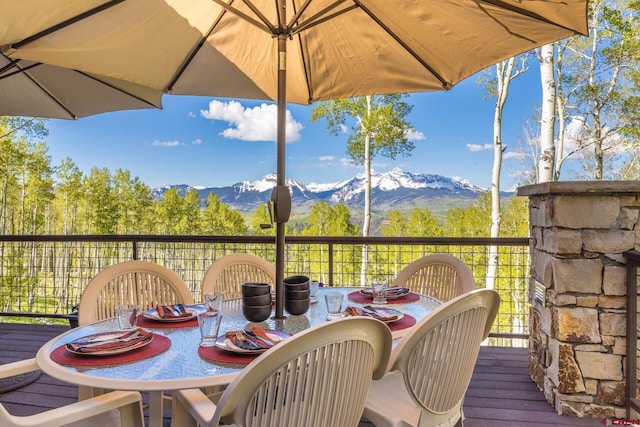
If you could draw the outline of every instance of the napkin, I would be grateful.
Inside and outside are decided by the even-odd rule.
[[[375,318],[379,320],[387,322],[392,321],[398,319],[398,314],[390,314],[383,311],[377,310],[374,307],[368,306],[361,308],[353,306],[347,306],[346,310],[349,315],[354,316],[366,316]]]
[[[168,319],[188,317],[192,317],[192,314],[188,312],[184,313],[179,308],[180,304],[170,305],[166,305],[156,304],[156,310],[159,317],[163,319]]]
[[[275,343],[266,333],[263,329],[257,326],[253,326],[248,329],[229,331],[225,333],[225,338],[237,347],[247,350],[258,350],[271,348]]]
[[[389,297],[396,296],[400,296],[406,294],[410,291],[410,289],[405,287],[390,287],[385,291],[385,295]],[[362,293],[367,295],[372,296],[373,294],[372,288],[363,288],[361,291]]]
[[[82,353],[93,353],[97,352],[110,351],[127,348],[152,339],[152,333],[141,328],[137,328],[131,331],[126,331],[115,335],[112,333],[98,334],[87,337],[80,338],[67,344],[67,348],[75,352]],[[101,335],[112,337],[110,338],[100,339]]]

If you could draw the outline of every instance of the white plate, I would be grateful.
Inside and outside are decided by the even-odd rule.
[[[378,319],[385,323],[389,323],[388,324],[396,322],[400,320],[404,317],[404,313],[400,311],[391,308],[385,307],[381,307],[375,306],[377,307],[374,307],[376,312],[381,312],[389,316],[397,315],[397,319],[388,320]],[[376,317],[370,316],[374,318]]]
[[[217,339],[215,345],[217,347],[224,350],[236,353],[255,354],[259,354],[264,352],[269,349],[259,349],[251,350],[243,349],[232,344],[230,340],[226,339],[225,335],[223,335]],[[266,334],[275,341],[281,341],[291,336],[284,332],[277,331],[273,330],[265,330]]]
[[[105,350],[93,352],[87,352],[77,351],[71,348],[68,344],[65,346],[66,350],[74,354],[90,356],[97,356],[114,355],[123,353],[146,346],[153,340],[153,334],[150,338],[143,341],[138,341],[129,346],[110,350]],[[73,341],[73,343],[80,344],[86,344],[94,342],[105,341],[115,339],[123,335],[123,331],[116,331],[112,332],[106,332],[93,334]]]
[[[200,312],[204,311],[204,308],[195,306],[185,306],[186,311],[192,315],[188,317],[168,318],[163,318],[159,316],[157,311],[155,308],[143,312],[143,316],[148,319],[161,322],[182,322],[190,320],[194,318]]]

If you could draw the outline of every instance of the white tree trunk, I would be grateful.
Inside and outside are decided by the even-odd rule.
[[[555,146],[554,140],[555,120],[556,85],[555,85],[553,61],[554,57],[554,48],[552,43],[541,47],[539,53],[540,69],[542,92],[542,105],[540,127],[540,156],[538,166],[538,182],[548,182],[553,181],[554,174]]]
[[[491,193],[492,197],[491,210],[491,222],[490,237],[499,237],[501,216],[500,203],[500,175],[501,171],[502,155],[504,148],[502,144],[501,132],[502,116],[504,107],[508,94],[509,85],[513,77],[513,72],[515,64],[515,58],[511,58],[496,65],[496,75],[497,79],[496,96],[496,101],[493,126],[494,130],[494,160],[492,174]],[[498,247],[492,244],[489,248],[488,264],[486,276],[486,289],[494,289],[498,263]]]
[[[364,150],[364,162],[365,184],[365,202],[363,223],[362,232],[362,237],[368,237],[370,232],[371,214],[371,149],[370,144],[371,142],[370,135],[365,135]],[[365,243],[362,247],[361,280],[361,286],[367,286],[368,255],[368,247]],[[371,115],[372,104],[371,106],[372,96],[366,96],[367,108],[367,115]]]

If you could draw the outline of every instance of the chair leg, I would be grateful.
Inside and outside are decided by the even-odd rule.
[[[129,405],[124,406],[119,409],[122,422],[121,426],[144,427],[144,419],[141,402],[136,402]]]
[[[172,400],[172,410],[171,427],[197,427],[197,422],[191,415],[179,399],[174,396]]]

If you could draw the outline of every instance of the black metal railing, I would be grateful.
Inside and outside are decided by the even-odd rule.
[[[173,270],[184,279],[196,299],[200,300],[200,284],[205,271],[213,261],[228,253],[244,252],[254,254],[275,262],[275,238],[270,236],[169,236],[147,235],[60,235],[50,236],[6,235],[0,238],[0,316],[11,318],[35,318],[45,321],[68,318],[73,306],[77,304],[84,287],[93,276],[106,267],[125,260],[141,259],[159,263]],[[473,272],[477,288],[483,288],[490,284],[502,295],[501,309],[495,324],[492,337],[528,339],[528,279],[530,262],[527,238],[459,238],[323,237],[287,236],[285,246],[285,275],[303,274],[332,286],[360,286],[364,280],[383,279],[391,281],[404,266],[423,256],[434,253],[448,253],[458,257],[467,263]],[[498,247],[498,265],[496,277],[486,278],[490,246]],[[362,267],[363,245],[367,248],[367,261],[363,277]]]

